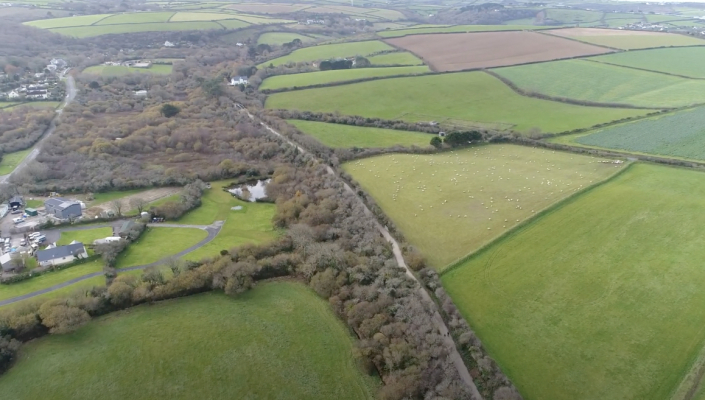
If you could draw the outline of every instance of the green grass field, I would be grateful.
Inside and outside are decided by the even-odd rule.
[[[99,65],[88,67],[81,72],[88,74],[92,74],[104,76],[120,76],[132,73],[141,73],[162,74],[167,75],[172,72],[172,65],[155,64],[148,68],[138,68],[123,66],[117,66]]]
[[[430,155],[387,155],[346,163],[343,167],[374,198],[377,203],[394,222],[409,242],[418,247],[427,257],[433,267],[441,271],[450,263],[478,249],[506,231],[530,218],[543,209],[591,184],[601,181],[618,170],[615,165],[601,163],[590,157],[513,145],[490,145],[449,153]]]
[[[419,28],[412,28],[396,30],[388,30],[377,32],[378,35],[384,38],[391,38],[417,34],[440,33],[454,33],[477,32],[502,31],[515,30],[529,30],[546,29],[546,28],[529,25],[458,25],[454,26],[443,26]]]
[[[469,72],[388,79],[376,81],[274,94],[267,98],[266,107],[272,109],[293,109],[323,112],[339,112],[343,114],[411,121],[424,121],[453,122],[469,127],[485,127],[526,132],[535,127],[545,132],[560,132],[587,127],[628,117],[646,114],[646,110],[586,107],[544,100],[518,95],[499,80],[483,72]]]
[[[136,13],[126,13],[113,15],[95,23],[95,25],[122,24],[153,23],[154,22],[167,22],[174,14],[174,12],[138,12]]]
[[[696,78],[705,78],[705,72],[699,66],[705,63],[705,47],[682,47],[680,48],[669,48],[627,52],[616,53],[604,56],[592,57],[593,60],[626,66],[679,75]]]
[[[102,271],[103,265],[101,260],[96,260],[91,262],[75,266],[59,271],[51,272],[28,280],[13,284],[5,285],[0,285],[0,300],[4,300],[23,295],[59,284],[70,280],[79,277],[95,272]],[[68,287],[65,292],[75,289]],[[101,277],[103,286],[105,283],[105,279]]]
[[[72,334],[49,336],[23,346],[17,363],[0,378],[0,392],[8,399],[36,399],[50,393],[52,398],[151,399],[218,399],[231,398],[254,399],[373,399],[378,383],[360,372],[352,356],[354,341],[347,329],[330,310],[328,304],[303,285],[291,282],[269,282],[233,299],[221,294],[210,293],[134,308],[99,318]],[[50,376],[54,378],[37,380],[37,376]]]
[[[705,221],[705,174],[696,171],[644,164],[638,164],[610,182],[574,199],[498,242],[456,269],[452,269],[442,276],[444,286],[493,357],[527,400],[581,399],[628,399],[657,400],[668,399],[700,352],[705,340],[705,309],[701,306],[705,301],[705,274],[700,261],[705,255],[701,231]]]
[[[552,96],[604,103],[615,103],[646,107],[677,107],[705,102],[705,81],[697,81],[650,72],[582,60],[568,60],[495,69],[495,72],[508,79],[524,90],[541,93]]]
[[[15,102],[14,102],[0,101],[0,110],[13,107],[21,103]]]
[[[351,148],[355,147],[366,148],[381,148],[397,146],[411,146],[428,147],[431,139],[434,135],[426,133],[388,129],[352,126],[339,124],[332,124],[319,122],[298,120],[287,120],[287,122],[295,126],[303,132],[315,138],[325,145],[332,148]]]
[[[258,37],[257,44],[281,45],[285,43],[288,43],[296,39],[300,40],[304,43],[308,43],[316,40],[310,37],[299,34],[286,32],[265,32]]]
[[[152,263],[173,255],[187,248],[196,244],[207,237],[207,232],[201,229],[189,228],[148,228],[140,238],[119,255],[116,265],[118,269],[147,264]]]
[[[79,26],[77,27],[59,28],[49,29],[53,32],[69,36],[80,38],[93,37],[108,34],[118,34],[138,32],[195,30],[211,30],[224,29],[218,23],[206,21],[198,22],[180,22],[130,24],[114,25]],[[239,25],[243,27],[249,24],[237,21]]]
[[[619,150],[630,152],[696,160],[705,160],[705,110],[702,107],[675,113],[611,127],[594,132],[566,139],[574,144],[581,144],[589,146]]]
[[[605,13],[598,11],[578,10],[562,9],[546,9],[546,18],[565,24],[573,24],[577,22],[586,23],[600,21]]]
[[[385,77],[399,75],[413,75],[431,72],[427,66],[412,66],[408,67],[359,68],[340,70],[323,71],[295,74],[278,75],[267,78],[263,81],[259,88],[261,90],[283,89],[285,88],[302,87],[361,79],[377,77]]]
[[[45,29],[68,27],[86,26],[97,22],[103,19],[111,16],[111,14],[93,14],[95,15],[74,16],[70,17],[47,19],[26,22],[23,24],[30,26]]]
[[[109,227],[105,227],[101,228],[98,228],[86,230],[82,230],[62,232],[57,245],[65,245],[69,244],[74,240],[88,245],[92,244],[95,240],[111,236],[113,236],[113,230]]]
[[[380,41],[364,41],[362,42],[354,42],[313,46],[296,50],[289,54],[260,64],[257,68],[264,68],[271,64],[275,66],[283,65],[291,62],[295,63],[300,62],[308,62],[325,59],[341,57],[349,57],[358,55],[365,56],[379,51],[390,50],[394,49],[385,43]]]
[[[110,202],[110,201],[141,193],[149,189],[131,189],[133,190],[112,191],[108,192],[96,193],[93,194],[93,199],[90,203],[90,206],[93,206]]]
[[[375,66],[403,65],[422,65],[423,61],[411,53],[407,52],[395,52],[368,57],[368,60]]]
[[[12,172],[23,159],[31,152],[31,149],[32,148],[20,151],[6,154],[4,154],[0,163],[0,175],[6,175]]]
[[[662,47],[699,46],[705,45],[705,40],[683,35],[666,33],[657,35],[606,35],[584,36],[570,36],[574,39],[588,43],[627,50]]]

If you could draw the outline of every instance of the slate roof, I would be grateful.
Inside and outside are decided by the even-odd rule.
[[[83,253],[85,250],[84,244],[79,242],[72,244],[63,246],[59,246],[51,249],[38,251],[37,254],[37,259],[39,262],[43,262],[61,258],[66,257],[70,255],[75,255]]]
[[[49,205],[56,208],[61,209],[65,209],[72,205],[77,204],[77,202],[68,200],[63,198],[55,197],[57,198],[52,198],[48,199],[45,201],[45,205]]]

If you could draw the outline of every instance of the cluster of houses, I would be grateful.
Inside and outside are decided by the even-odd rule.
[[[0,81],[5,92],[0,93],[0,98],[5,98],[9,100],[60,100],[63,96],[63,92],[56,76],[57,73],[63,73],[67,67],[66,60],[54,58],[50,62],[46,67],[44,72],[32,73],[26,71],[20,75],[18,81],[17,76],[11,77],[4,74],[0,74]]]
[[[153,65],[151,61],[141,60],[129,60],[131,61],[120,62],[108,61],[103,63],[103,65],[110,66],[125,66],[135,68],[149,68]]]
[[[645,22],[629,23],[619,27],[618,29],[625,30],[641,30],[656,31],[663,32],[668,30],[668,27],[663,25]]]

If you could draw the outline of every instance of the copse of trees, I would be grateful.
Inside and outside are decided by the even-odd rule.
[[[30,147],[37,142],[48,128],[55,113],[51,110],[36,110],[31,107],[20,106],[12,109],[0,112],[0,154],[14,152],[26,149]]]
[[[175,116],[181,111],[179,107],[173,105],[168,103],[169,104],[164,104],[161,108],[160,112],[164,117],[169,118]]]
[[[352,68],[353,63],[351,60],[343,59],[333,59],[331,60],[324,60],[320,62],[319,67],[320,71],[333,70],[348,69]]]
[[[196,180],[195,182],[190,183],[185,186],[181,193],[179,201],[168,201],[156,207],[150,208],[151,215],[162,217],[166,219],[175,220],[182,216],[189,211],[200,206],[203,192],[206,188],[206,184],[200,180]]]

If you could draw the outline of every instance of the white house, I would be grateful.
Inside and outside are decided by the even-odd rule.
[[[84,245],[79,242],[64,246],[58,246],[47,250],[37,251],[37,258],[39,265],[43,267],[60,265],[72,262],[78,259],[87,258],[88,255]]]
[[[246,76],[238,76],[231,78],[231,80],[230,85],[234,86],[239,85],[246,85],[248,84],[248,80]]]
[[[165,47],[175,47],[175,44],[169,41],[165,41],[164,46]]]
[[[20,96],[18,92],[15,90],[13,90],[8,93],[8,98],[12,99],[15,98],[19,98]]]
[[[135,91],[134,94],[136,96],[147,96],[148,92],[147,90],[138,90],[140,91]]]

